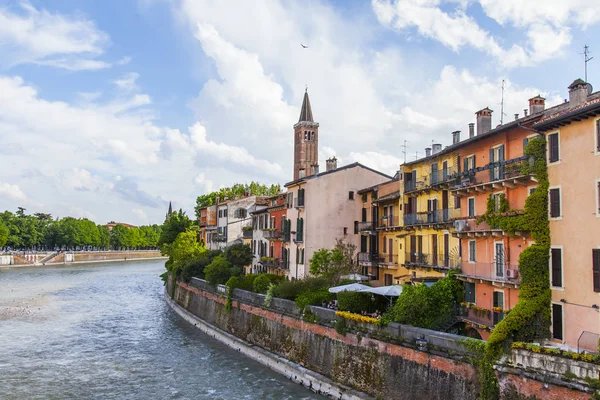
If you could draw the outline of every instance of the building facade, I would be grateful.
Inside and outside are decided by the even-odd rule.
[[[549,191],[549,221],[551,237],[550,264],[550,283],[552,294],[552,325],[551,332],[553,340],[566,345],[574,349],[596,351],[600,334],[600,115],[600,92],[591,93],[591,85],[579,79],[569,86],[569,97],[568,108],[559,113],[548,116],[532,126],[537,130],[543,132],[546,138]]]

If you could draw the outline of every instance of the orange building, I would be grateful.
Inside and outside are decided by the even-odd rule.
[[[465,302],[470,303],[463,311],[462,318],[470,329],[469,335],[487,339],[492,328],[504,317],[504,310],[511,310],[518,303],[519,281],[518,261],[521,252],[533,242],[528,232],[516,232],[512,234],[496,227],[491,227],[480,218],[487,212],[502,213],[512,210],[523,210],[526,198],[535,190],[536,183],[531,174],[522,172],[521,165],[530,161],[524,154],[524,148],[528,140],[536,135],[531,126],[544,115],[544,99],[538,96],[530,100],[530,115],[491,129],[492,110],[486,108],[477,112],[477,135],[474,134],[474,126],[470,125],[470,137],[458,144],[460,156],[460,169],[450,193],[460,199],[460,218],[454,222],[454,236],[460,238],[461,270],[460,278],[465,283]],[[511,211],[507,216],[515,213]]]

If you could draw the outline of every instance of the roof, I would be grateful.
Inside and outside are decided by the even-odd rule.
[[[306,89],[304,96],[299,119],[298,123],[299,122],[314,122],[313,117],[312,111],[308,94]]]
[[[357,191],[357,194],[362,194],[367,193],[379,188],[380,187],[391,182],[398,181],[399,179],[399,175],[398,173],[394,175],[390,181],[385,182],[381,183],[365,188],[361,189]]]
[[[398,189],[398,191],[382,196],[377,199],[373,200],[372,201],[373,204],[380,203],[393,200],[400,198],[400,192]]]
[[[589,96],[596,96],[596,98],[590,100],[578,106],[571,108],[567,108],[547,118],[545,118],[533,125],[534,129],[545,131],[556,128],[560,126],[568,124],[574,121],[577,121],[600,114],[600,97],[598,97],[597,93]]]
[[[322,172],[318,174],[302,178],[286,183],[284,187],[292,186],[299,183],[331,174],[345,170],[354,168],[359,167],[370,171],[392,180],[393,178],[390,176],[381,172],[366,166],[358,162],[356,162],[333,170]]]

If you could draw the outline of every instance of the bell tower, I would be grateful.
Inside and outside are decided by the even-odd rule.
[[[318,132],[319,124],[314,122],[312,111],[308,94],[306,89],[304,96],[299,120],[294,126],[294,180],[319,173],[318,156]]]

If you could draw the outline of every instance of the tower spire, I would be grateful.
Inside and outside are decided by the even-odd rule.
[[[299,122],[314,122],[313,117],[312,111],[309,98],[306,87],[300,115],[298,123]]]

